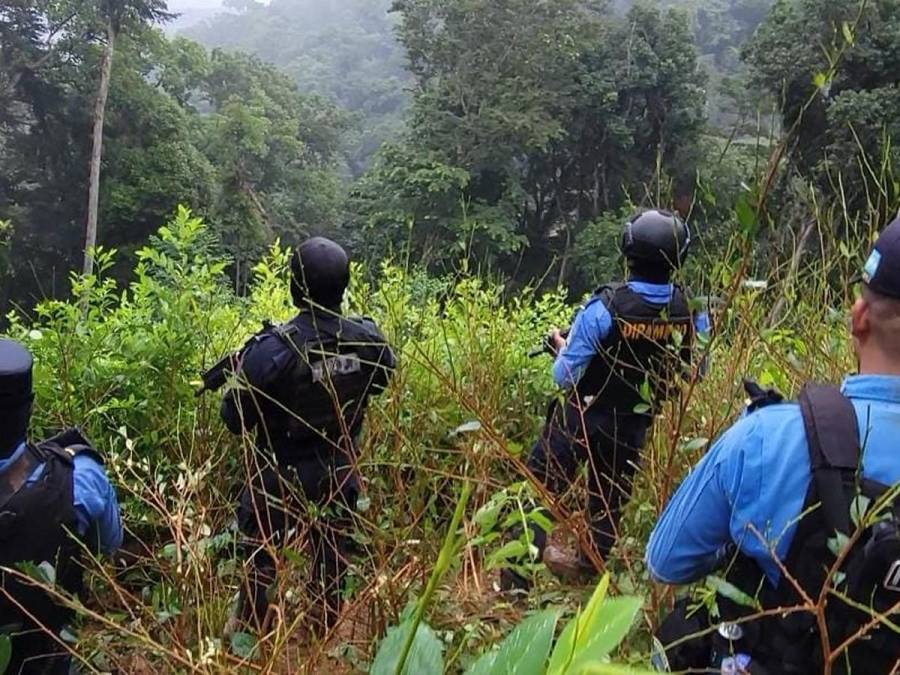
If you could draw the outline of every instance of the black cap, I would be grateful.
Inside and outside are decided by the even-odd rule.
[[[862,277],[863,282],[874,292],[891,298],[900,299],[900,218],[895,218],[880,235],[865,265]]]
[[[16,446],[25,440],[30,420],[33,398],[32,378],[33,360],[29,351],[19,343],[8,339],[0,339],[0,422],[0,457],[4,457],[15,450]]]
[[[305,240],[294,253],[291,263],[292,280],[291,289],[294,303],[299,306],[308,300],[331,309],[338,309],[350,279],[350,268],[348,255],[341,246],[332,240],[322,237],[315,237]]]
[[[19,343],[8,339],[0,339],[0,410],[7,410],[31,403],[33,396],[32,381],[33,359],[29,351]]]

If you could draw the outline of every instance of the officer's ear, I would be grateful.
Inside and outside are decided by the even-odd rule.
[[[856,301],[851,310],[851,333],[857,351],[866,344],[871,335],[872,329],[872,319],[871,304],[863,292]]]

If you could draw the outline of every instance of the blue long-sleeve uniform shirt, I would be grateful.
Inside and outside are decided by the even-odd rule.
[[[716,569],[728,544],[732,542],[758,563],[774,587],[780,580],[780,569],[768,550],[773,549],[780,561],[786,558],[795,533],[811,479],[810,461],[801,411],[796,403],[765,407],[741,419],[719,439],[683,482],[666,507],[650,538],[646,558],[652,576],[663,583],[680,584],[696,581]],[[843,391],[851,400],[857,412],[862,446],[862,476],[890,486],[900,481],[900,461],[896,441],[900,434],[900,377],[866,375],[850,377],[844,382]]]
[[[78,535],[85,538],[89,544],[97,543],[99,550],[109,556],[122,546],[123,533],[117,497],[104,469],[100,464],[88,455],[82,454],[75,457],[73,471],[73,497]],[[26,450],[26,445],[22,442],[10,456],[0,461],[0,474]],[[37,481],[43,473],[44,464],[36,467],[25,483],[29,485]]]
[[[584,306],[577,315],[571,327],[566,346],[559,353],[553,365],[553,375],[557,385],[563,388],[571,388],[576,384],[598,351],[602,342],[610,333],[613,327],[613,319],[609,311],[600,298],[594,295]],[[667,304],[672,300],[673,284],[658,284],[636,281],[628,281],[629,288],[650,303],[659,304]],[[709,321],[707,313],[699,313],[695,319],[695,328],[700,335],[709,331]]]

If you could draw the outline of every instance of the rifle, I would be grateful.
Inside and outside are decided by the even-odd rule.
[[[547,333],[542,340],[540,347],[535,348],[528,352],[528,358],[536,358],[544,354],[547,354],[556,357],[556,349],[551,340],[551,333]],[[571,329],[565,329],[560,333],[563,338],[568,338]]]
[[[221,389],[236,372],[248,348],[259,338],[262,333],[271,329],[273,325],[270,321],[263,321],[263,332],[258,333],[245,344],[240,350],[227,354],[207,370],[201,374],[202,386],[196,393],[197,398],[207,392],[216,392]]]
[[[240,351],[228,354],[223,357],[207,370],[201,374],[202,384],[201,388],[197,390],[196,395],[198,398],[207,392],[216,392],[222,388],[233,374],[243,355],[244,349]]]

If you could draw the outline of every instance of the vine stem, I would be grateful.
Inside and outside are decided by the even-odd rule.
[[[403,649],[395,671],[395,675],[402,675],[411,651],[419,625],[440,581],[450,566],[465,539],[457,536],[458,529],[465,511],[466,506],[472,491],[472,485],[470,481],[466,480],[463,485],[462,491],[435,566],[413,616]]]

